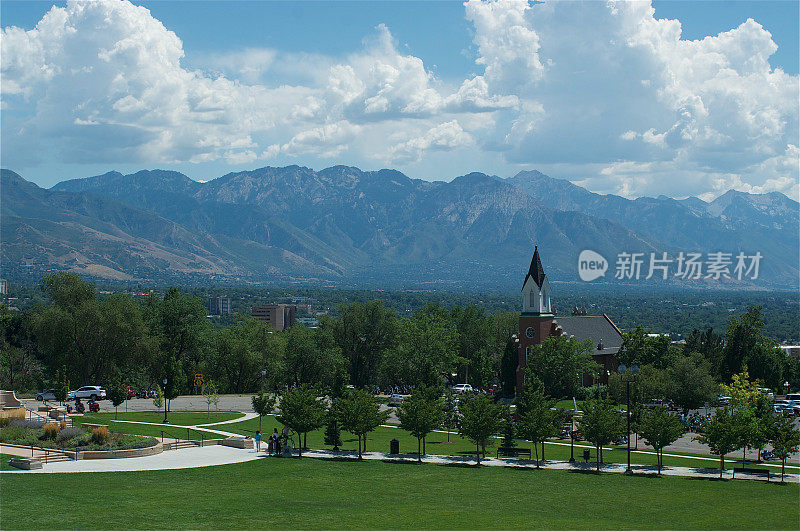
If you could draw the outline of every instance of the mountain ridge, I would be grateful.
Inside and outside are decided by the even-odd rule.
[[[589,248],[611,259],[606,281],[613,281],[613,257],[622,252],[727,252],[760,250],[765,256],[763,279],[774,285],[797,280],[797,243],[787,236],[797,227],[790,217],[798,204],[782,194],[764,197],[736,192],[713,204],[696,199],[640,198],[635,200],[597,194],[571,183],[531,170],[506,179],[473,171],[447,182],[413,179],[394,169],[367,171],[343,165],[318,170],[296,165],[231,172],[203,183],[169,170],[143,170],[129,175],[113,172],[86,178],[63,181],[46,191],[13,172],[3,169],[3,184],[18,176],[17,193],[3,194],[2,211],[4,227],[3,263],[25,259],[24,252],[50,257],[38,266],[85,269],[88,264],[109,268],[131,279],[158,275],[158,261],[148,259],[148,253],[169,255],[170,275],[255,282],[310,279],[357,283],[359,278],[385,279],[385,283],[442,283],[450,285],[491,281],[515,285],[535,242],[542,248],[550,278],[577,282],[577,254]],[[99,231],[107,238],[113,233],[132,248],[120,244],[113,253],[91,248],[94,240],[78,237],[76,226],[84,233]],[[42,236],[38,251],[23,244],[21,233],[5,231],[9,221],[12,227],[38,227]],[[42,203],[34,216],[18,207],[27,202]],[[142,219],[150,219],[160,230],[143,233]],[[44,227],[44,219],[55,204],[60,209]],[[74,266],[68,257],[80,251],[82,265]],[[100,200],[91,210],[80,205]],[[714,284],[700,281],[701,288]]]

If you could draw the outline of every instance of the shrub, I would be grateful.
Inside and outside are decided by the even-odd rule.
[[[107,443],[110,437],[110,431],[105,427],[97,427],[92,430],[91,440],[96,444],[103,445]]]
[[[86,431],[80,428],[76,427],[70,427],[68,428],[62,428],[59,433],[57,438],[58,442],[62,442],[69,441],[81,435],[85,435],[88,433]]]
[[[37,420],[17,419],[13,419],[9,424],[9,426],[13,426],[26,428],[33,429],[41,429],[45,425],[44,421]]]
[[[61,420],[59,424],[61,430],[64,430],[66,427],[66,422],[63,420]]]
[[[43,439],[55,440],[58,435],[60,431],[60,426],[56,423],[48,423],[43,426]]]
[[[13,442],[23,440],[28,434],[29,430],[30,429],[22,426],[16,426],[12,424],[0,430],[0,442],[13,443]]]
[[[0,418],[0,428],[3,428],[9,425],[11,421],[11,419],[7,417],[2,417],[4,418]]]

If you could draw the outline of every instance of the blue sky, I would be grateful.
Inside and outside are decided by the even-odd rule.
[[[730,188],[754,192],[777,190],[797,196],[798,2],[663,2],[610,5],[599,2],[522,3],[398,2],[134,2],[150,11],[113,2],[87,8],[58,3],[5,1],[0,6],[3,29],[3,165],[44,186],[113,169],[171,168],[203,181],[231,171],[270,165],[299,164],[318,168],[341,163],[369,169],[392,167],[418,178],[447,180],[472,170],[508,176],[525,169],[538,169],[602,193],[712,197]],[[45,27],[26,33],[10,27],[32,30],[50,11]]]

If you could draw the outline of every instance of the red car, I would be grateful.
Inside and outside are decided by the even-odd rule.
[[[127,399],[135,398],[136,396],[136,391],[130,386],[126,386],[127,394]]]

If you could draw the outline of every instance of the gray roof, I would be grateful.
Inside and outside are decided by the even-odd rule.
[[[600,316],[557,316],[554,321],[562,330],[565,336],[574,336],[577,340],[581,341],[590,339],[594,347],[593,355],[606,354],[617,354],[622,344],[622,337],[619,330],[605,314]],[[602,342],[602,350],[596,347]]]

